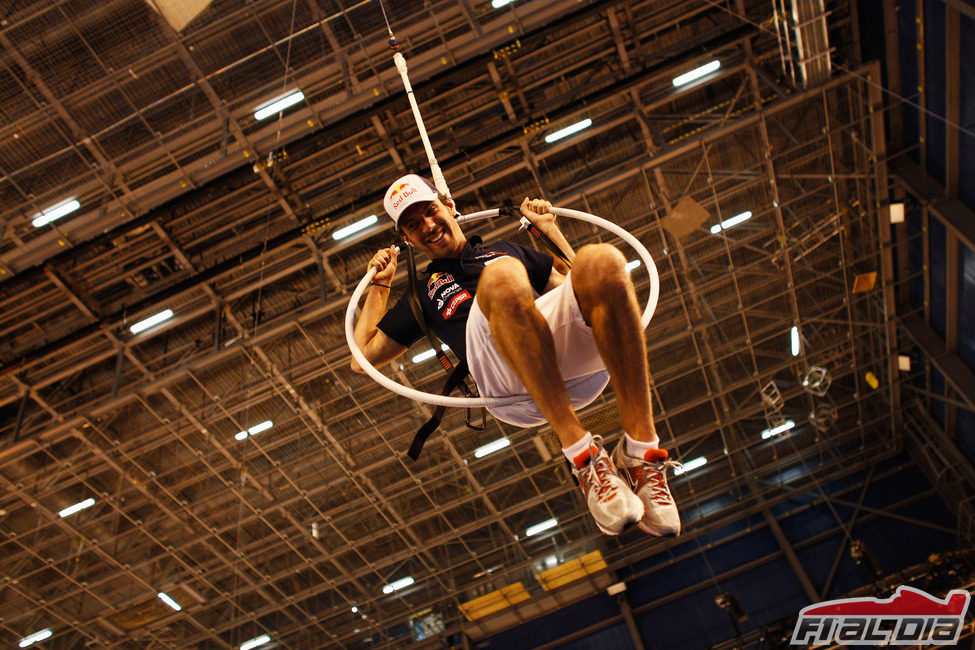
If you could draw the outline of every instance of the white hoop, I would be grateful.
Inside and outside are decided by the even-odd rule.
[[[376,272],[376,267],[371,267],[352,293],[345,319],[346,338],[354,359],[371,378],[387,389],[410,399],[430,404],[454,407],[492,407],[518,403],[527,399],[524,395],[501,397],[483,397],[473,398],[453,397],[423,392],[402,385],[385,376],[366,359],[354,338],[354,326],[355,312],[363,294]],[[637,252],[648,272],[650,281],[650,292],[641,319],[644,330],[648,326],[656,307],[659,296],[659,278],[655,264],[646,247],[628,232],[616,224],[591,214],[570,209],[551,207],[550,212],[559,217],[569,217],[594,224],[620,237]],[[493,209],[458,217],[458,224],[498,216],[499,210]]]

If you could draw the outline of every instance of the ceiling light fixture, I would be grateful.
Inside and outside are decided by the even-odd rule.
[[[674,475],[680,475],[689,472],[702,466],[708,462],[706,457],[701,456],[691,460],[674,469]]]
[[[389,594],[414,584],[414,577],[408,576],[386,585],[381,589],[384,594]]]
[[[513,0],[492,0],[491,4],[494,9],[501,8],[511,3]]]
[[[799,330],[797,326],[793,326],[790,331],[791,351],[792,356],[797,357],[801,354],[801,343]]]
[[[547,143],[551,143],[561,139],[585,129],[592,125],[592,120],[588,118],[585,119],[545,136],[544,141]]]
[[[556,519],[552,518],[529,527],[525,532],[526,537],[530,537],[557,526],[558,522]]]
[[[65,216],[70,213],[80,209],[80,203],[73,198],[51,207],[34,216],[32,223],[33,226],[39,228]]]
[[[795,422],[792,420],[788,420],[783,423],[774,427],[763,430],[760,437],[764,440],[782,433],[791,429],[795,426]]]
[[[254,113],[255,120],[262,120],[278,113],[289,107],[301,102],[304,98],[304,94],[300,91],[289,91],[287,94],[280,96],[257,108]]]
[[[720,68],[720,60],[713,60],[708,63],[676,77],[672,81],[673,87],[679,87],[688,84],[717,70]]]
[[[157,593],[157,597],[161,600],[167,605],[173,609],[177,611],[181,611],[182,607],[172,598],[167,594],[163,592]]]
[[[889,220],[891,224],[903,223],[905,220],[905,203],[892,203],[889,207]]]
[[[241,644],[239,650],[250,650],[266,644],[270,642],[270,635],[264,634],[251,639]]]
[[[340,240],[358,232],[378,222],[378,217],[374,214],[354,223],[339,229],[334,232],[332,236],[334,240]]]
[[[52,636],[53,632],[50,628],[45,628],[20,639],[18,643],[18,647],[23,648],[27,647]]]
[[[510,439],[506,438],[499,438],[476,449],[474,453],[475,458],[481,458],[500,450],[510,446]]]
[[[749,211],[746,211],[723,221],[719,224],[713,225],[710,230],[711,234],[716,234],[720,232],[731,228],[751,218],[753,212]]]
[[[273,427],[273,420],[267,420],[251,427],[245,431],[241,431],[234,435],[236,440],[243,440],[250,436],[255,435]]]
[[[627,271],[631,271],[641,266],[641,260],[637,259],[626,262],[625,268]]]
[[[167,309],[136,323],[129,327],[132,334],[137,334],[163,322],[173,317],[174,313],[171,309]]]
[[[60,518],[65,518],[94,505],[96,502],[94,498],[88,498],[64,509],[59,512]]]
[[[432,348],[411,357],[414,364],[420,363],[436,356],[436,352]],[[449,350],[449,348],[446,344],[442,344],[442,350]]]

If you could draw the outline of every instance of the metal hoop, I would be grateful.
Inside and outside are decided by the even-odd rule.
[[[354,359],[371,378],[387,389],[410,399],[430,404],[464,408],[501,406],[522,402],[527,398],[523,395],[500,397],[485,397],[473,398],[453,397],[423,392],[402,385],[385,376],[368,361],[355,341],[354,334],[355,312],[363,294],[376,272],[375,267],[371,267],[352,293],[345,319],[346,338]],[[616,224],[588,213],[569,209],[552,207],[549,212],[559,217],[567,217],[587,222],[602,228],[621,238],[637,252],[648,272],[650,281],[650,291],[647,304],[642,314],[641,320],[644,330],[648,326],[656,307],[659,296],[659,278],[655,264],[645,246],[631,234]],[[458,217],[458,224],[498,216],[499,210],[493,209]]]

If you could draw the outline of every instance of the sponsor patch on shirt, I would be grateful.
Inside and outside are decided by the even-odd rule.
[[[441,273],[437,272],[432,274],[428,280],[427,283],[428,298],[433,299],[433,297],[439,288],[447,284],[454,283],[455,280],[451,273]]]
[[[486,250],[472,256],[472,259],[478,260],[485,259],[491,259],[491,261],[495,260],[490,258],[509,257],[509,253],[502,251]],[[491,263],[486,261],[485,265]]]
[[[454,283],[444,288],[437,299],[437,309],[440,310],[442,309],[446,300],[452,295],[462,290],[461,284]]]
[[[443,319],[448,319],[455,314],[460,305],[467,300],[472,298],[471,294],[466,289],[455,295],[448,303],[445,309],[441,312]]]

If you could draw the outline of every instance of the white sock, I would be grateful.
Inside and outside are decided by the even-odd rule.
[[[659,439],[652,442],[646,442],[634,440],[628,433],[624,433],[624,450],[628,456],[643,459],[646,452],[651,449],[657,449],[659,446]]]
[[[593,438],[592,434],[588,432],[582,438],[568,447],[561,449],[564,455],[574,467],[579,467],[585,464],[585,459],[580,464],[575,461],[579,457],[589,453],[589,448],[592,442]]]

